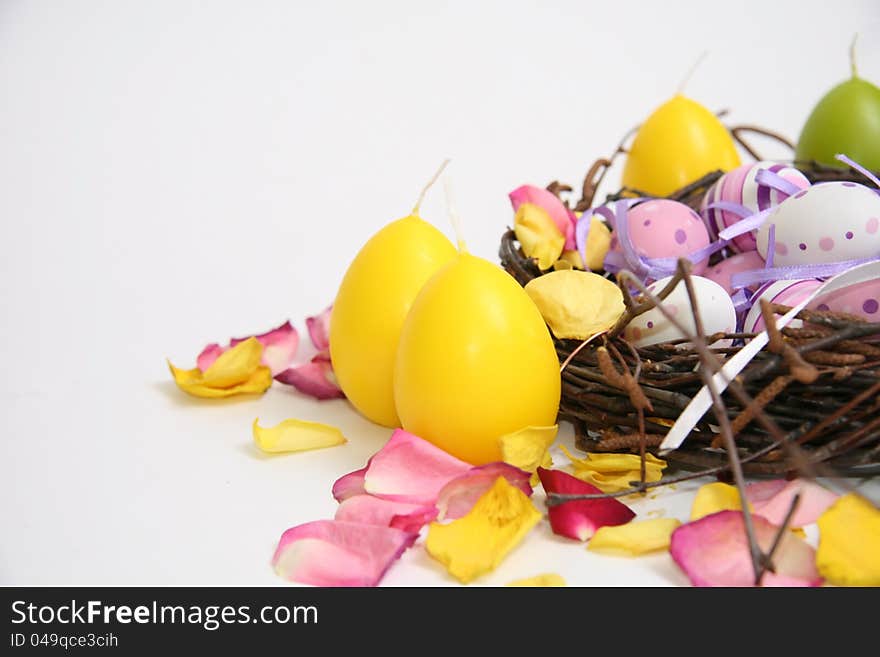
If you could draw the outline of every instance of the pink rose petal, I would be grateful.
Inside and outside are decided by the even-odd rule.
[[[557,196],[545,189],[530,185],[523,185],[508,194],[515,212],[524,202],[539,206],[547,212],[566,239],[564,249],[571,250],[576,250],[575,231],[576,217],[562,202]]]
[[[732,587],[753,586],[754,572],[749,551],[742,511],[722,511],[678,527],[671,536],[670,554],[694,586],[711,586]],[[790,532],[786,532],[774,557],[775,573],[768,572],[763,575],[762,586],[818,586],[822,582],[815,565],[815,550],[807,543]],[[778,528],[761,516],[753,515],[756,538],[762,550],[767,551],[771,545]]]
[[[509,483],[523,491],[527,496],[531,496],[533,491],[529,482],[531,474],[504,462],[496,462],[476,467],[450,481],[440,490],[436,504],[439,519],[454,519],[462,517],[469,512],[480,497],[492,487],[499,476],[505,477]]]
[[[364,489],[372,495],[403,502],[422,504],[434,504],[441,489],[451,480],[470,470],[472,466],[452,456],[430,443],[401,429],[396,429],[386,444],[372,458],[365,475]]]
[[[576,540],[587,541],[600,527],[626,524],[636,515],[630,508],[613,498],[598,498],[585,500],[575,500],[550,507],[548,513],[551,527],[556,534]],[[562,471],[538,468],[537,472],[546,493],[573,494],[602,494],[601,490]]]
[[[367,494],[358,494],[347,498],[341,502],[335,515],[335,520],[396,527],[405,531],[418,533],[424,524],[434,519],[437,515],[437,511],[434,505],[413,504],[384,499]]]
[[[369,465],[369,461],[366,467],[360,469],[344,475],[335,482],[332,488],[332,495],[340,503],[346,499],[353,496],[365,493],[364,484],[364,477]]]
[[[329,349],[329,326],[330,316],[332,309],[332,305],[316,316],[306,317],[306,324],[311,340],[316,349],[320,351],[325,351]]]
[[[332,520],[319,520],[288,529],[281,537],[272,560],[273,567],[280,576],[296,582],[318,586],[376,586],[387,570],[417,538],[418,534],[391,527]]]
[[[263,345],[264,349],[261,362],[270,368],[273,376],[278,374],[290,366],[296,354],[299,342],[298,333],[288,320],[282,325],[263,334],[254,336]],[[245,340],[249,337],[233,338],[230,342],[230,348]]]
[[[198,356],[196,363],[197,367],[203,372],[209,368],[225,350],[225,349],[215,342],[206,346]]]
[[[294,359],[299,343],[299,337],[295,328],[287,321],[282,325],[263,334],[241,338],[232,338],[227,348],[215,343],[207,345],[197,357],[197,367],[204,372],[224,352],[251,337],[255,337],[263,346],[263,352],[260,363],[269,367],[274,376],[286,369]]]
[[[287,385],[291,385],[301,392],[321,400],[343,398],[344,394],[335,381],[331,380],[332,372],[332,367],[328,361],[316,357],[308,363],[287,369],[274,376],[275,380]]]
[[[746,496],[751,504],[755,514],[760,515],[771,523],[778,526],[783,523],[795,495],[800,493],[800,500],[790,522],[790,527],[802,527],[816,522],[823,512],[837,500],[839,495],[809,480],[797,479],[791,481],[777,480],[755,483],[746,487]]]

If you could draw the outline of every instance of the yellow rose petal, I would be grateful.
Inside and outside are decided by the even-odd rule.
[[[505,435],[499,438],[502,460],[526,472],[533,473],[547,461],[548,456],[548,450],[553,443],[558,432],[558,425],[539,427],[526,427]]]
[[[567,586],[565,579],[561,576],[557,574],[542,574],[532,577],[513,581],[507,584],[508,587],[563,587]]]
[[[523,203],[517,210],[514,221],[514,231],[526,257],[536,259],[539,267],[542,271],[550,269],[559,258],[562,253],[565,242],[565,237],[547,212],[539,206],[529,203]]]
[[[564,250],[556,264],[566,263],[557,268],[585,270],[582,258],[580,254],[577,250]]]
[[[701,486],[698,490],[693,502],[690,517],[691,521],[725,510],[742,510],[742,505],[737,487],[721,482],[714,482]]]
[[[205,385],[215,388],[225,388],[243,383],[250,379],[255,370],[259,367],[263,351],[263,346],[255,337],[251,337],[222,353],[210,367],[204,372],[202,381]]]
[[[260,427],[257,418],[253,424],[253,438],[258,448],[265,452],[272,453],[305,451],[345,444],[347,440],[338,428],[324,424],[293,419],[288,419],[271,428]]]
[[[622,525],[600,527],[589,541],[588,550],[624,556],[637,556],[645,553],[668,550],[672,533],[681,523],[675,518],[657,518],[643,521],[632,522]]]
[[[540,467],[548,470],[553,468],[553,460],[548,450],[544,456],[540,465]],[[540,478],[536,471],[530,478],[530,486],[536,487],[540,482]]]
[[[522,491],[508,483],[505,478],[499,477],[493,485],[477,502],[468,514],[448,524],[431,523],[425,545],[429,554],[444,565],[451,574],[463,583],[467,583],[497,567],[504,558],[542,518],[541,514]]]
[[[553,264],[553,269],[557,271],[562,270],[569,270],[573,269],[572,263],[567,260],[561,258]]]
[[[830,583],[842,586],[880,586],[880,510],[863,497],[854,492],[842,496],[820,516],[817,522],[820,534],[816,557],[816,565],[820,574]]]
[[[258,366],[245,381],[229,387],[213,387],[204,382],[203,373],[197,368],[186,370],[179,369],[169,362],[168,364],[175,382],[182,390],[194,396],[205,398],[223,398],[241,394],[259,394],[265,392],[272,384],[272,378],[270,368],[263,366]]]
[[[587,264],[591,270],[603,270],[605,257],[610,248],[611,236],[611,232],[606,224],[593,215],[590,222],[590,229],[587,236],[586,247]]]
[[[622,491],[631,487],[631,482],[640,480],[641,473],[641,458],[638,454],[588,453],[586,458],[578,458],[572,455],[565,447],[561,445],[562,450],[571,461],[574,469],[573,475],[580,480],[593,484],[605,493]],[[667,463],[651,454],[646,452],[645,465],[645,476],[647,482],[654,482],[660,480]]]
[[[572,269],[551,272],[533,279],[524,288],[536,305],[555,336],[561,339],[585,339],[614,325],[625,309],[621,291],[613,282],[597,274]]]

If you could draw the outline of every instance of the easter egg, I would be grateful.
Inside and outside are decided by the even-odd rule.
[[[758,183],[758,172],[765,171],[775,174],[798,190],[806,189],[811,184],[802,172],[788,165],[763,161],[752,164],[745,164],[722,176],[707,192],[702,201],[701,210],[712,238],[717,238],[719,232],[733,225],[742,219],[743,215],[727,209],[711,207],[715,203],[722,202],[735,204],[751,214],[768,209],[778,204],[788,196],[787,192],[765,183]],[[744,252],[756,250],[755,230],[735,237],[731,242],[730,247],[733,251]]]
[[[337,382],[349,400],[359,412],[372,421],[390,427],[399,426],[393,395],[393,372],[400,332],[411,305],[424,284],[440,268],[454,258],[457,252],[452,244],[440,231],[417,216],[411,215],[387,225],[375,234],[361,249],[348,268],[336,296],[330,320],[330,355]]]
[[[840,163],[835,158],[835,154],[842,153],[871,170],[880,170],[880,88],[865,79],[854,77],[832,88],[818,103],[810,114],[799,137],[795,154],[796,159],[800,161],[814,160],[823,164],[840,167]]]
[[[859,315],[872,322],[880,322],[880,278],[844,287],[846,288],[819,296],[808,304],[808,308],[824,311],[829,311],[845,313],[853,315]]]
[[[394,376],[394,398],[402,427],[461,459],[477,465],[501,460],[499,437],[528,426],[547,426],[555,423],[561,392],[560,366],[551,335],[536,306],[518,283],[500,267],[464,252],[435,274],[425,285],[416,298],[401,331]]]
[[[718,332],[733,332],[736,327],[736,314],[733,302],[729,294],[717,283],[701,276],[692,276],[693,287],[704,331],[708,335]],[[684,335],[668,320],[658,308],[654,308],[634,318],[627,326],[623,335],[636,346],[642,346],[682,339]],[[667,297],[664,301],[664,306],[684,327],[691,334],[697,332],[686,286],[682,280]],[[667,277],[651,284],[646,288],[655,294],[661,291],[673,277]],[[726,346],[730,341],[720,341],[711,346]]]
[[[757,231],[757,250],[766,260],[770,225],[775,225],[774,266],[817,264],[874,257],[880,252],[880,196],[875,191],[857,183],[845,181],[818,184],[799,192],[776,207]]]
[[[626,213],[629,237],[635,252],[641,256],[651,258],[672,258],[687,257],[691,254],[708,246],[710,242],[709,236],[701,217],[693,210],[685,204],[665,199],[653,199],[635,205]],[[705,269],[708,261],[708,255],[693,263],[692,273],[699,274]],[[616,234],[611,241],[611,250],[619,252],[623,249]]]
[[[651,114],[638,130],[627,155],[622,181],[624,186],[652,196],[666,196],[715,170],[729,171],[740,165],[740,159],[733,140],[728,130],[710,110],[681,94],[677,94]]]
[[[729,294],[733,294],[735,290],[731,287],[731,278],[734,274],[749,271],[765,268],[765,260],[755,251],[747,251],[729,257],[706,269],[702,275],[707,278],[717,283]]]
[[[781,280],[765,285],[758,295],[744,320],[742,330],[747,333],[755,333],[765,330],[765,325],[761,312],[760,299],[765,299],[769,302],[789,306],[794,306],[802,302],[821,286],[822,282],[817,279],[801,279],[797,280]],[[801,320],[794,320],[788,325],[795,329],[802,324]]]

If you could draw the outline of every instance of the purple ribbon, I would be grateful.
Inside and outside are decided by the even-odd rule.
[[[731,287],[736,288],[743,288],[754,284],[780,280],[814,279],[826,279],[863,264],[880,260],[880,256],[827,263],[820,264],[773,267],[737,273],[731,277]]]
[[[775,223],[771,223],[768,229],[768,238],[767,255],[765,259],[765,268],[772,268],[774,264],[776,243],[775,238]]]
[[[865,167],[859,164],[843,154],[836,154],[835,159],[844,163],[860,173],[874,183],[874,185],[880,188],[880,180],[869,170]]]
[[[774,208],[769,208],[760,212],[754,213],[741,219],[741,220],[719,232],[719,237],[724,240],[728,241],[740,235],[753,231],[761,226]]]
[[[757,172],[755,180],[758,185],[772,188],[786,196],[791,196],[800,191],[800,188],[786,179],[774,172],[767,169],[761,169]]]

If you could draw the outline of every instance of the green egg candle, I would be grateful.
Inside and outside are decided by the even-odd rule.
[[[880,88],[858,76],[855,61],[855,40],[850,51],[852,77],[832,88],[817,104],[804,125],[796,147],[796,160],[806,162],[814,160],[821,164],[839,167],[840,163],[835,158],[836,154],[841,153],[871,170],[880,170]]]

